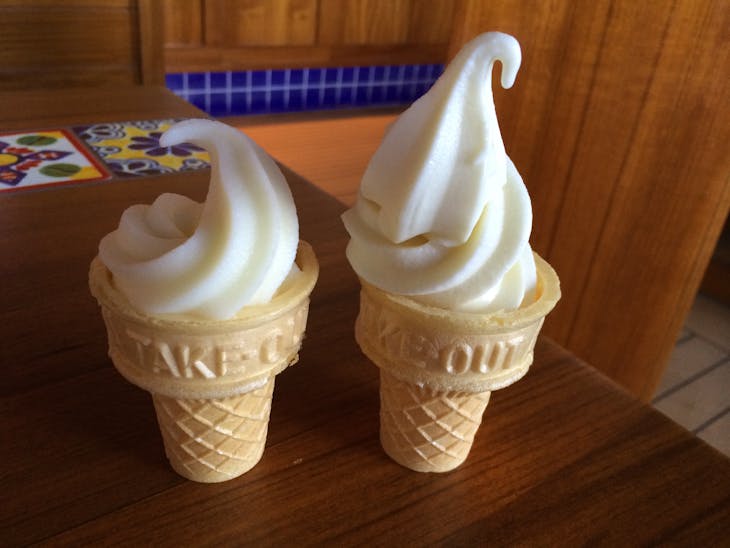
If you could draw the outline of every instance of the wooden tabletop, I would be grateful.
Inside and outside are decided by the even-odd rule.
[[[108,360],[105,330],[97,306],[87,289],[87,270],[101,236],[113,229],[126,206],[149,202],[161,192],[176,192],[203,200],[209,173],[204,170],[183,174],[139,178],[0,194],[1,322],[6,333],[1,351],[0,418],[0,545],[48,544],[81,546],[114,543],[129,545],[354,545],[569,545],[582,544],[635,545],[663,543],[710,546],[726,542],[730,512],[730,464],[729,460],[546,338],[538,340],[533,367],[522,381],[493,394],[469,459],[455,472],[439,475],[414,473],[389,460],[378,444],[378,370],[361,354],[352,336],[358,304],[358,283],[343,255],[347,236],[338,217],[345,206],[287,169],[299,213],[302,237],[314,245],[321,267],[300,362],[277,377],[266,451],[258,466],[239,478],[219,484],[198,484],[179,477],[167,464],[149,394],[124,381]],[[201,115],[194,108],[158,89],[118,91],[116,104],[110,98],[85,96],[87,108],[65,115],[38,96],[22,121],[4,101],[0,129],[86,122]]]

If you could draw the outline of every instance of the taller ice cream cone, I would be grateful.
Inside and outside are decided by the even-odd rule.
[[[492,68],[501,61],[501,85],[506,88],[513,86],[521,61],[521,50],[515,37],[491,31],[478,36],[465,45],[426,94],[416,101],[394,121],[366,169],[355,205],[341,216],[350,237],[346,255],[362,283],[361,306],[354,333],[364,353],[381,369],[381,442],[387,454],[404,466],[419,471],[445,472],[465,461],[492,391],[507,386],[524,376],[532,362],[536,339],[545,317],[560,298],[559,282],[554,270],[531,250],[532,209],[526,185],[504,149],[492,94]]]
[[[526,374],[533,360],[533,350],[544,319],[560,298],[559,280],[550,265],[535,254],[538,276],[537,301],[516,310],[484,315],[464,312],[457,313],[421,304],[409,298],[386,293],[364,282],[361,292],[360,312],[355,325],[356,339],[362,350],[380,369],[381,424],[380,435],[382,446],[388,455],[403,466],[422,472],[444,472],[454,469],[466,460],[492,391],[508,386]]]
[[[306,242],[300,242],[296,261],[301,273],[268,303],[246,307],[230,320],[200,320],[146,315],[136,310],[115,286],[112,275],[97,257],[90,268],[90,288],[101,307],[109,338],[109,353],[116,368],[126,379],[151,393],[168,458],[174,469],[186,478],[201,482],[220,482],[239,476],[254,466],[261,457],[265,444],[275,376],[288,366],[296,363],[306,324],[310,294],[318,277],[318,264],[311,248]]]

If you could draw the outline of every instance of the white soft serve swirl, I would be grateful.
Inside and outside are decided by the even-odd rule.
[[[343,215],[344,224],[351,237],[346,256],[361,279],[390,293],[407,295],[423,303],[452,310],[486,312],[519,307],[523,302],[534,298],[536,274],[533,256],[528,242],[532,220],[530,200],[522,180],[505,151],[498,125],[491,87],[492,68],[496,59],[502,62],[501,84],[507,89],[513,84],[521,61],[519,43],[509,35],[494,32],[480,35],[465,46],[430,90],[399,117],[389,129],[365,172],[356,204]]]
[[[216,121],[197,119],[180,122],[168,130],[159,140],[163,147],[190,141],[206,148],[211,156],[211,178],[206,202],[201,204],[178,194],[161,194],[152,205],[133,205],[123,213],[118,229],[103,238],[99,246],[99,258],[113,274],[114,282],[137,309],[149,314],[189,314],[217,320],[233,317],[243,306],[268,302],[288,275],[298,271],[294,263],[298,240],[298,220],[290,190],[279,168],[268,155],[239,130]]]

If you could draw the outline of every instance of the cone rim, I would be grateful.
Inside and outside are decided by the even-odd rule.
[[[97,255],[92,261],[89,273],[89,284],[92,295],[96,298],[100,305],[129,320],[139,324],[150,325],[173,332],[200,334],[232,332],[250,329],[270,322],[300,305],[309,298],[319,275],[319,265],[311,245],[300,239],[295,260],[301,271],[301,276],[283,292],[274,296],[268,303],[244,306],[234,317],[223,320],[213,320],[187,315],[149,315],[134,308],[127,298],[115,285],[112,274]]]
[[[486,314],[477,312],[453,311],[421,303],[408,296],[388,293],[360,278],[362,289],[374,300],[409,317],[413,320],[431,325],[440,324],[446,331],[465,333],[483,333],[487,330],[494,333],[509,332],[529,325],[541,320],[553,309],[561,297],[560,282],[557,274],[550,264],[533,251],[537,272],[537,298],[531,303],[514,310],[501,310]]]

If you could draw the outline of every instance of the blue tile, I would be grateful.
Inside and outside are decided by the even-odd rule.
[[[226,102],[226,93],[210,93],[210,108],[208,112],[211,116],[223,116],[228,114],[228,108]]]
[[[412,65],[406,65],[404,71],[404,80],[407,81],[411,81],[411,80],[415,79],[417,72],[416,70],[416,66]]]
[[[415,90],[415,97],[417,98],[423,95],[429,88],[430,87],[428,83],[420,83],[416,85]]]
[[[289,96],[288,111],[295,111],[302,110],[303,106],[303,94],[302,90],[297,89],[289,90]]]
[[[401,101],[401,95],[400,90],[398,85],[388,85],[386,88],[385,97],[385,101],[389,103],[397,103]]]
[[[368,105],[367,89],[365,86],[356,88],[353,104],[360,106]]]
[[[231,110],[240,112],[246,108],[247,102],[246,98],[247,94],[246,92],[233,92],[231,98]]]
[[[325,89],[323,98],[322,99],[322,106],[329,108],[335,107],[337,105],[336,96],[336,88],[330,87]]]
[[[266,101],[266,92],[262,91],[253,91],[251,94],[251,113],[263,113],[267,112],[268,108]]]
[[[409,87],[405,87],[401,92],[400,97],[400,103],[403,104],[408,105],[412,103],[419,98],[416,94],[411,91]]]
[[[212,105],[208,112],[208,114],[214,117],[220,117],[227,116],[232,114],[228,108],[225,104],[219,104],[214,106]]]
[[[172,90],[178,90],[182,89],[183,85],[183,73],[172,73],[170,74],[166,74],[165,79],[166,87]]]
[[[206,73],[188,73],[187,78],[187,83],[188,89],[193,90],[201,90],[205,89],[205,77]]]
[[[310,68],[308,71],[308,86],[318,85],[322,76],[322,69],[314,68]]]
[[[401,102],[408,103],[412,102],[415,96],[415,92],[414,87],[412,84],[407,83],[402,86],[400,93],[400,98]]]
[[[336,84],[338,81],[338,68],[327,68],[325,71],[325,82],[328,84]]]
[[[429,73],[430,75],[431,69],[431,65],[419,65],[418,68],[418,79],[421,80],[426,80],[430,78]]]
[[[371,71],[371,67],[357,67],[358,81],[359,82],[368,82],[370,77]]]
[[[312,88],[306,90],[306,108],[316,108],[320,106],[319,96],[320,94],[319,89],[310,89]]]
[[[248,71],[234,71],[232,74],[232,87],[242,88],[248,85],[247,77],[248,79]]]
[[[218,90],[223,90],[227,89],[227,74],[224,72],[211,72],[210,75],[210,85],[211,89]]]
[[[374,74],[373,81],[378,83],[382,82],[385,78],[385,67],[381,66],[377,66],[373,67],[373,69]]]
[[[354,75],[354,68],[352,67],[343,67],[342,72],[342,82],[345,83],[349,83],[353,81]]]
[[[203,93],[189,93],[187,100],[194,105],[200,109],[204,111],[206,107],[205,100],[206,95]]]
[[[343,87],[338,91],[340,91],[338,104],[344,104],[348,105],[352,103],[353,99],[353,87]]]
[[[290,85],[297,85],[302,84],[304,71],[303,69],[290,69],[290,75],[289,79]]]
[[[268,72],[259,70],[257,71],[252,71],[251,76],[252,80],[252,88],[262,88],[266,87],[267,83],[267,78],[266,73]]]
[[[286,106],[285,103],[285,95],[283,90],[276,90],[271,92],[270,101],[270,107],[269,107],[272,112],[283,112]]]
[[[271,84],[275,86],[281,86],[285,85],[285,76],[286,70],[271,70]]]
[[[383,86],[373,86],[371,91],[370,98],[370,104],[382,104],[385,100],[385,91]]]

